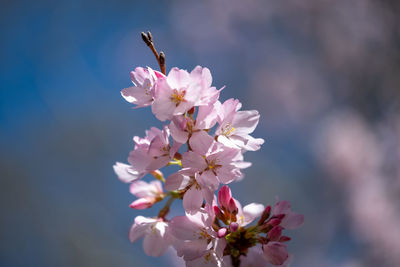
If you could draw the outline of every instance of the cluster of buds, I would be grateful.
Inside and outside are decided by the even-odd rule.
[[[162,129],[152,127],[143,138],[137,136],[133,137],[134,149],[129,153],[128,164],[116,162],[114,169],[120,180],[130,184],[130,192],[138,198],[129,206],[134,209],[146,209],[166,199],[166,203],[156,216],[151,218],[140,216],[136,217],[129,233],[129,237],[132,242],[144,237],[143,247],[146,254],[152,256],[160,256],[170,247],[174,248],[178,256],[183,258],[187,266],[266,266],[270,264],[278,266],[287,266],[292,258],[288,253],[285,242],[290,241],[289,237],[282,235],[283,229],[293,229],[299,227],[304,221],[303,215],[291,212],[289,201],[278,201],[273,208],[254,203],[242,207],[238,200],[234,199],[230,189],[226,184],[240,180],[244,177],[242,170],[252,164],[243,160],[243,154],[247,151],[257,151],[264,142],[262,138],[255,138],[250,135],[255,129],[259,120],[259,114],[256,110],[242,111],[240,102],[234,98],[221,103],[219,97],[222,88],[218,90],[212,86],[212,77],[209,69],[198,66],[190,72],[173,67],[167,75],[165,69],[165,54],[156,52],[151,34],[142,33],[143,40],[153,52],[160,66],[161,72],[148,68],[139,67],[131,72],[132,86],[121,91],[122,96],[136,108],[150,106],[154,116],[165,124]],[[173,200],[181,200],[186,215],[167,218]],[[180,166],[179,170],[165,178],[160,169],[172,165]],[[141,179],[149,173],[156,179],[148,183]],[[258,218],[258,223],[251,225]]]

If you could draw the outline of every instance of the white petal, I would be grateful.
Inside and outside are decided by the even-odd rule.
[[[143,248],[145,253],[149,256],[158,257],[162,255],[167,249],[170,243],[161,236],[159,234],[156,230],[154,233],[150,233],[146,235],[143,241]]]
[[[128,183],[134,181],[143,177],[144,175],[143,173],[133,170],[131,166],[123,163],[117,162],[116,163],[113,167],[113,168],[119,179],[123,182]]]
[[[244,226],[250,223],[262,214],[265,208],[264,205],[255,203],[251,203],[243,207],[244,224],[243,222],[242,226]]]
[[[150,225],[156,221],[155,219],[143,217],[144,216],[138,216],[135,218],[135,222],[131,227],[131,228],[129,232],[129,239],[131,242],[135,242],[135,241],[143,236],[146,232]]]

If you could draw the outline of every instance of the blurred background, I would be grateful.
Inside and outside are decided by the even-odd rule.
[[[260,124],[253,136],[265,138],[266,142],[260,151],[246,153],[245,158],[254,165],[245,171],[246,180],[232,185],[235,197],[243,203],[256,202],[273,205],[276,196],[291,201],[293,210],[305,214],[306,222],[302,228],[286,233],[293,238],[288,249],[296,256],[292,266],[318,267],[323,266],[400,266],[400,31],[399,2],[392,0],[341,0],[333,1],[307,0],[267,1],[263,0],[175,1],[2,1],[0,12],[0,207],[2,211],[0,223],[0,266],[174,266],[173,252],[159,258],[151,258],[144,255],[141,242],[130,244],[126,236],[135,216],[156,214],[158,206],[145,212],[131,210],[128,206],[135,198],[128,193],[128,185],[121,183],[111,169],[115,161],[125,162],[129,152],[133,147],[132,136],[142,136],[148,127],[161,126],[148,109],[132,110],[119,94],[121,89],[131,85],[129,72],[139,65],[157,68],[156,60],[140,38],[140,31],[151,30],[157,47],[166,53],[167,69],[174,66],[190,70],[199,65],[210,68],[216,87],[227,86],[221,96],[222,101],[233,97],[242,100],[243,109],[257,109],[261,114]],[[176,205],[172,213],[177,215],[180,211]]]

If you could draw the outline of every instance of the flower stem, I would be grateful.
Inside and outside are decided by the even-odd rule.
[[[169,213],[170,209],[170,207],[175,198],[172,195],[167,201],[164,206],[160,211],[158,215],[159,218],[165,219],[165,216]]]
[[[170,161],[167,165],[167,166],[174,165],[179,165],[181,168],[182,166],[181,160],[173,160],[175,161]]]
[[[151,50],[156,58],[160,68],[161,72],[165,75],[166,75],[165,56],[164,52],[161,51],[159,54],[155,48],[152,36],[152,35],[148,30],[147,34],[143,32],[141,34],[143,40],[146,44]]]
[[[231,256],[232,266],[235,267],[240,267],[240,262],[241,264],[240,260],[240,256],[236,257],[235,258],[232,254]]]

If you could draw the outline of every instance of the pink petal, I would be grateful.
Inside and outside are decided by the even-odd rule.
[[[286,214],[291,212],[290,207],[291,209],[291,205],[290,202],[286,201],[279,201],[275,204],[273,212],[274,215],[285,214]]]
[[[283,227],[279,225],[275,226],[268,232],[267,237],[270,241],[278,241],[280,239],[282,232]]]
[[[137,170],[135,171],[143,172],[152,159],[147,153],[147,151],[140,149],[136,149],[138,150],[134,150],[129,153],[128,162],[132,165],[132,169]]]
[[[200,155],[206,155],[208,151],[212,144],[213,144],[214,140],[207,132],[203,131],[199,131],[192,134],[191,139],[190,137],[189,143],[193,151]]]
[[[176,238],[182,240],[195,240],[198,238],[196,234],[202,227],[199,223],[195,223],[186,216],[178,216],[173,218],[170,222],[169,227],[170,225],[171,234]]]
[[[292,230],[297,228],[301,226],[304,222],[304,215],[291,212],[291,213],[288,214],[282,219],[281,226],[285,228],[285,229],[289,229]]]
[[[235,127],[235,133],[236,135],[247,134],[252,133],[255,129],[259,121],[260,116],[257,110],[251,110],[249,111],[238,111],[235,115],[232,122],[233,127]]]
[[[175,67],[176,68],[172,68],[168,74],[167,79],[169,86],[173,89],[179,89],[183,87],[186,87],[190,82],[190,78],[189,73],[185,70],[181,70]]]
[[[174,140],[182,144],[186,143],[187,142],[189,133],[179,128],[181,127],[176,126],[175,122],[171,122],[169,126],[170,132],[171,130],[171,135]]]
[[[229,187],[225,185],[221,187],[218,193],[218,201],[221,207],[223,207],[227,208],[230,200],[232,197],[231,191]]]
[[[239,110],[241,106],[241,104],[239,101],[239,100],[231,98],[227,100],[222,104],[219,116],[220,122],[220,124],[224,124],[221,122],[232,122],[234,116],[237,110]]]
[[[139,198],[142,198],[150,196],[155,196],[157,192],[157,187],[156,189],[155,184],[151,184],[141,180],[133,182],[130,186],[130,193],[134,195]]]
[[[149,256],[158,257],[162,255],[167,249],[169,245],[168,239],[164,237],[165,229],[165,225],[164,227],[159,224],[164,224],[160,222],[161,223],[157,223],[150,233],[145,236],[143,243],[143,248],[145,253]]]
[[[169,163],[171,158],[170,157],[168,153],[167,155],[158,157],[159,158],[153,159],[152,159],[146,167],[146,169],[147,171],[151,171],[159,169],[165,166]]]
[[[287,260],[289,255],[288,254],[286,247],[288,247],[284,244],[279,242],[270,242],[263,246],[263,252],[264,256],[271,264],[276,265],[281,265]]]
[[[121,92],[122,97],[128,102],[134,104],[138,105],[138,107],[142,107],[150,105],[153,100],[152,96],[147,93],[146,92],[143,88],[135,86],[132,87],[124,88]]]
[[[237,170],[234,166],[230,165],[227,166],[225,165],[217,169],[217,176],[218,180],[222,183],[227,184],[239,178],[239,172],[235,171]]]
[[[182,169],[179,171],[171,175],[166,179],[165,188],[166,190],[170,191],[177,190],[181,190],[187,187],[189,184],[191,180],[190,176],[194,175],[194,171],[190,169]]]
[[[260,138],[253,138],[252,136],[248,135],[245,137],[247,138],[247,142],[243,148],[249,151],[255,151],[259,150],[261,145],[264,143],[264,139]]]
[[[119,179],[123,182],[127,183],[132,182],[143,177],[144,175],[145,174],[134,170],[133,170],[131,166],[129,165],[118,162],[116,162],[116,163],[113,167],[114,171],[117,175]]]
[[[219,186],[219,182],[217,178],[213,172],[209,170],[208,171],[204,171],[202,174],[197,177],[196,178],[196,179],[201,186],[204,187],[209,188],[215,191],[218,187]]]
[[[185,192],[183,199],[183,206],[186,212],[190,214],[194,214],[195,212],[199,211],[201,206],[203,202],[203,198],[201,190],[197,189],[195,185],[194,185],[190,187],[190,189]]]
[[[203,169],[207,168],[207,165],[203,157],[200,155],[191,151],[187,151],[189,152],[185,152],[182,157],[182,164],[184,168],[191,168],[200,171],[205,170]]]
[[[156,97],[151,107],[152,107],[152,111],[153,113],[159,120],[164,121],[173,117],[173,114],[176,107],[176,105],[170,98],[172,94],[169,88],[159,88],[164,85],[166,82],[165,80],[161,80],[160,82],[156,84]],[[157,93],[159,94],[157,97]]]
[[[135,218],[135,222],[131,227],[129,234],[129,239],[131,242],[135,242],[138,239],[142,237],[146,232],[150,225],[156,221],[155,219],[143,217],[144,216],[138,216]]]
[[[206,106],[201,106],[199,107],[196,119],[196,128],[201,129],[209,129],[213,127],[216,123],[217,122],[218,108],[218,102],[220,104],[218,101],[217,103],[213,104],[210,104]]]

